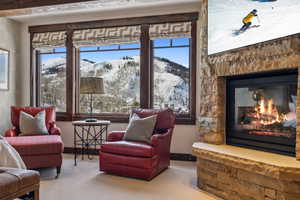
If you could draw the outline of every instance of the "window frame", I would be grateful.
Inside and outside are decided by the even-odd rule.
[[[190,98],[194,98],[192,97],[193,85],[192,80],[193,76],[192,71],[192,55],[191,57],[192,49],[192,38],[189,38],[189,45],[182,45],[174,46],[173,43],[173,39],[170,39],[170,45],[168,46],[160,46],[156,47],[154,46],[154,42],[152,39],[151,44],[151,53],[150,55],[151,63],[150,67],[152,68],[151,71],[150,77],[151,77],[151,101],[151,105],[152,109],[154,107],[153,103],[154,99],[154,67],[153,63],[154,59],[154,50],[157,49],[179,48],[184,48],[188,47],[190,52],[189,53],[189,76],[190,74],[189,81],[189,105],[190,113],[182,114],[176,113],[176,123],[181,123],[185,124],[191,121],[191,116],[193,109],[193,100]]]
[[[76,81],[77,88],[76,92],[76,96],[75,113],[75,118],[80,120],[81,119],[85,119],[91,116],[90,115],[89,113],[83,113],[79,112],[80,110],[80,102],[79,104],[80,94],[79,90],[80,86],[80,54],[81,52],[85,53],[90,52],[101,52],[118,51],[137,50],[141,51],[141,47],[137,48],[123,48],[119,47],[122,45],[118,45],[118,49],[110,49],[108,50],[104,49],[102,51],[100,47],[98,47],[97,50],[91,50],[81,51],[80,48],[76,49],[76,63],[75,68],[76,66],[76,72],[77,76]],[[93,115],[94,117],[108,120],[118,122],[128,122],[129,114],[123,113],[93,113]]]
[[[36,104],[37,106],[41,106],[41,98],[40,100],[41,89],[40,84],[41,86],[41,55],[46,54],[52,54],[50,55],[59,54],[66,54],[67,56],[67,51],[61,52],[60,51],[56,52],[54,48],[54,50],[53,52],[45,53],[38,51],[35,52],[36,66],[36,83],[37,87],[35,87],[35,91],[37,95],[36,96]],[[56,112],[56,113],[58,116],[63,115],[67,112]],[[67,83],[67,80],[66,81]],[[67,106],[67,103],[66,104]]]
[[[150,24],[181,22],[190,21],[192,25],[190,44],[190,93],[190,114],[176,114],[176,124],[195,124],[196,120],[196,85],[197,45],[197,28],[198,12],[194,13],[189,13],[155,16],[121,19],[105,20],[97,21],[59,24],[36,26],[29,27],[30,39],[30,54],[31,58],[30,77],[30,97],[30,106],[40,106],[40,74],[41,70],[38,64],[40,61],[38,60],[37,51],[33,49],[32,45],[33,35],[36,33],[60,31],[66,31],[66,80],[66,112],[57,112],[57,121],[68,121],[86,119],[90,114],[79,113],[79,87],[80,71],[79,60],[80,50],[75,48],[72,41],[73,33],[76,30],[91,28],[97,28],[123,26],[137,25],[141,25],[140,55],[141,59],[140,64],[141,81],[140,86],[140,108],[151,109],[153,106],[153,89],[154,83],[153,54],[154,48],[149,36],[149,30]],[[103,113],[99,114],[94,114],[94,117],[114,122],[125,123],[129,122],[129,114],[119,113]]]

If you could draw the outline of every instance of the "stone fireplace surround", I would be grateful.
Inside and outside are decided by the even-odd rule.
[[[265,72],[277,70],[294,69],[300,69],[300,34],[283,38],[224,53],[218,55],[208,56],[206,60],[207,67],[201,68],[201,104],[200,108],[201,114],[198,122],[200,143],[195,143],[193,147],[193,154],[197,157],[198,187],[217,196],[227,200],[300,200],[300,160],[300,141],[300,72],[298,78],[297,112],[296,145],[296,158],[226,145],[225,119],[226,113],[226,85],[225,76],[240,75],[258,72]]]
[[[300,34],[290,36],[271,41],[265,42],[259,44],[217,55],[208,56],[206,64],[208,66],[200,68],[201,80],[200,116],[198,122],[200,141],[215,144],[225,144],[225,132],[226,88],[226,77],[228,76],[249,74],[259,72],[272,72],[276,70],[295,69],[300,69]],[[300,124],[297,125],[296,150],[296,158],[300,161]],[[297,95],[297,111],[300,111],[300,95]],[[300,72],[298,78],[298,94],[300,94]],[[297,118],[300,122],[300,112],[297,112]]]
[[[199,71],[200,77],[198,90],[200,90],[200,114],[198,120],[199,138],[199,142],[193,145],[193,153],[197,158],[197,165],[198,187],[223,199],[230,200],[300,200],[300,72],[298,76],[297,115],[296,158],[269,153],[226,145],[225,137],[225,114],[226,84],[225,77],[229,76],[288,69],[296,69],[300,70],[300,34],[285,37],[209,56],[207,56],[207,0],[202,0],[201,4],[199,28],[200,29],[199,42],[200,46],[199,51]]]

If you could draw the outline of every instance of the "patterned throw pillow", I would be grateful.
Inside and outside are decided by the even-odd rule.
[[[34,118],[32,115],[31,115],[21,111],[20,114],[20,130],[21,134],[18,136],[26,136],[43,135],[47,135],[49,134],[46,126],[45,119],[46,112],[44,111],[39,112]]]
[[[124,140],[131,141],[145,142],[150,144],[151,142],[151,138],[155,127],[156,121],[157,116],[155,115],[148,117],[144,118],[140,118],[137,114],[134,113],[131,118],[125,134],[124,136]]]

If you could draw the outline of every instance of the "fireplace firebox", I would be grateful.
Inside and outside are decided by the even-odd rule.
[[[295,156],[296,129],[297,77],[298,71],[284,71],[268,73],[268,74],[263,73],[240,76],[227,77],[227,98],[226,121],[226,143],[232,145],[240,146],[260,150],[287,155]]]

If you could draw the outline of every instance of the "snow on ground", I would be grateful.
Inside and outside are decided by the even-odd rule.
[[[47,60],[42,62],[42,66],[43,70],[50,68],[52,68],[54,66],[58,66],[65,63],[66,61],[66,57],[60,56],[62,57],[58,57],[50,59]]]
[[[125,59],[121,58],[98,63],[88,60],[80,59],[80,72],[82,77],[93,76],[97,76],[101,75],[104,79],[109,89],[113,89],[115,83],[120,81],[123,85],[119,92],[122,93],[122,98],[128,102],[132,102],[139,98],[140,88],[139,70],[133,70],[132,67],[123,69],[128,62],[133,62],[139,65],[140,63],[140,56],[134,56],[129,59]],[[189,84],[184,80],[184,76],[181,76],[168,71],[169,66],[172,64],[167,60],[163,60],[156,57],[154,61],[155,65],[154,69],[155,77],[155,81],[154,85],[155,89],[155,94],[160,101],[155,103],[157,107],[166,105],[167,104],[174,106],[174,109],[179,109],[182,111],[189,111],[188,97],[189,88]],[[42,69],[44,78],[51,78],[52,87],[60,88],[59,84],[63,83],[62,77],[54,78],[59,75],[56,73],[62,69],[66,70],[66,59],[63,57],[59,57],[55,58],[52,58],[45,61]],[[110,65],[112,67],[105,68],[106,65]],[[178,68],[178,70],[182,70],[183,66]],[[178,74],[185,74],[183,72]],[[136,68],[139,69],[138,65]]]
[[[208,54],[212,54],[261,42],[293,34],[300,33],[300,0],[279,0],[275,1],[261,0],[209,0],[208,23]],[[246,32],[237,36],[233,34],[235,30],[239,30],[243,25],[242,20],[252,9],[257,9],[260,21],[260,27],[247,30]],[[258,24],[257,19],[253,19],[254,24]]]

